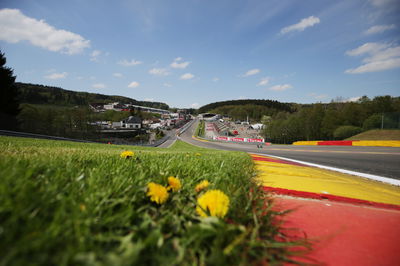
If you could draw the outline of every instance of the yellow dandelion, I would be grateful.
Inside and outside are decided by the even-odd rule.
[[[197,153],[194,155],[198,156],[201,156],[201,153]]]
[[[151,201],[158,203],[156,204],[161,204],[165,202],[168,198],[169,195],[166,188],[164,186],[157,184],[153,182],[150,182],[147,187],[148,187],[147,197],[148,196],[149,196]]]
[[[134,156],[134,152],[130,151],[125,151],[121,153],[120,156],[122,158],[130,158]]]
[[[179,179],[172,176],[170,176],[169,178],[168,176],[168,181],[169,187],[168,185],[168,190],[171,190],[171,188],[173,192],[176,192],[181,189],[181,183]]]
[[[203,217],[207,217],[209,213],[211,215],[209,216],[214,216],[222,218],[225,216],[228,211],[229,207],[229,197],[221,191],[219,190],[211,190],[200,196],[197,200],[197,205],[196,210],[199,215]]]
[[[84,204],[80,204],[79,207],[82,212],[85,212],[86,210],[86,205]]]
[[[202,181],[195,187],[195,191],[198,192],[199,192],[204,189],[208,187],[209,186],[209,182],[208,180],[204,180]]]

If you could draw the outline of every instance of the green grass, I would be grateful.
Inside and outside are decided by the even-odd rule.
[[[67,142],[8,137],[0,137],[0,261],[0,265],[233,265],[247,265],[267,261],[271,264],[278,264],[290,260],[288,247],[300,244],[290,242],[280,233],[276,219],[280,214],[271,210],[271,200],[251,181],[254,174],[252,161],[246,153],[210,150],[196,147],[179,141],[170,149],[165,149]],[[197,194],[194,190],[195,184],[204,179],[209,180],[213,189],[221,189],[230,199],[229,213],[223,218],[200,218],[195,211]],[[182,190],[171,194],[164,204],[158,205],[150,201],[146,194],[148,182],[156,182],[165,185],[169,176],[178,177],[182,183]],[[124,159],[119,156],[123,150],[135,151],[135,158]]]
[[[371,130],[364,132],[361,133],[346,139],[347,140],[400,140],[400,130],[392,129],[393,130],[382,129],[384,130],[376,129],[375,130]]]
[[[204,137],[205,135],[205,124],[204,120],[200,120],[198,125],[197,127],[194,135],[198,137]]]

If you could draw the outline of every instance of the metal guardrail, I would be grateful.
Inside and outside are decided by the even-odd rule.
[[[191,121],[186,124],[181,128],[180,128],[178,133],[176,134],[180,135],[184,133],[195,121],[196,120],[193,120]]]
[[[0,135],[5,136],[19,137],[34,138],[39,139],[56,140],[69,141],[85,143],[92,143],[103,144],[105,143],[85,140],[67,138],[63,137],[52,136],[39,134],[30,133],[13,131],[4,130],[0,130]],[[164,136],[164,137],[158,140],[151,144],[145,143],[138,143],[127,144],[125,143],[117,144],[113,143],[116,145],[125,145],[140,146],[155,147],[160,145],[166,141],[171,137],[169,136]]]
[[[135,145],[138,146],[152,147],[156,147],[162,144],[168,140],[171,137],[167,135],[162,138],[158,140],[151,144],[145,144]]]
[[[38,134],[22,132],[12,131],[4,130],[0,130],[0,135],[7,136],[19,137],[34,138],[41,139],[56,140],[71,141],[75,142],[92,143],[99,143],[97,142],[96,142],[85,140],[74,139],[61,137],[53,136]]]

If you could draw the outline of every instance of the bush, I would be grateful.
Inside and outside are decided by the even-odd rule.
[[[373,114],[364,121],[363,126],[363,130],[368,130],[372,129],[381,128],[381,114]]]
[[[358,134],[362,132],[362,130],[360,127],[350,126],[340,126],[334,131],[334,135],[333,133],[335,139],[341,139],[339,140],[345,139]]]

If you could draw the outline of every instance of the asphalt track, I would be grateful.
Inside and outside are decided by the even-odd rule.
[[[347,146],[305,146],[277,145],[265,146],[261,149],[257,148],[256,144],[231,143],[198,141],[192,138],[193,133],[198,123],[197,120],[191,127],[180,136],[182,140],[195,145],[208,148],[237,151],[241,151],[264,154],[265,155],[273,155],[332,167],[369,174],[377,175],[400,180],[400,148],[396,147],[369,147]]]

